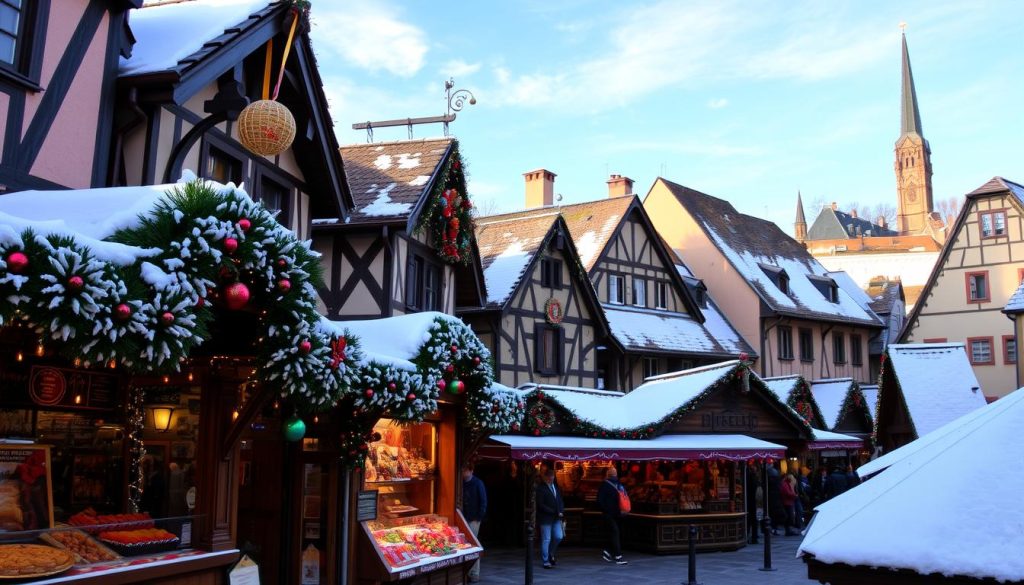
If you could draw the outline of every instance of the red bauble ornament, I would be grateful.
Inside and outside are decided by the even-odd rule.
[[[494,404],[493,406],[492,404],[491,412],[494,413],[498,413],[499,411],[499,406],[498,404]]]
[[[283,293],[287,293],[291,288],[291,284],[290,280],[286,279],[280,279],[277,283],[277,287],[279,292]]]
[[[250,300],[250,292],[247,286],[243,283],[239,282],[235,282],[227,287],[224,291],[225,302],[228,308],[232,310],[238,310],[244,308]]]
[[[204,297],[199,297],[195,305],[197,308],[201,308],[205,306],[205,302],[206,302]]]
[[[390,382],[388,385],[388,390],[391,391],[395,391],[397,387],[397,386],[394,382]]]
[[[480,365],[481,361],[481,358],[477,356],[473,358],[473,361],[474,365]]]
[[[407,396],[408,401],[412,401],[416,399],[416,395],[415,394],[410,392]]]
[[[277,265],[282,268],[286,266],[287,264],[286,260],[282,258],[277,261]]]
[[[307,340],[302,340],[298,345],[299,352],[305,355],[309,354],[312,348],[311,342]]]
[[[175,318],[174,314],[168,311],[160,315],[160,320],[161,324],[165,326],[170,326],[174,324]]]
[[[514,431],[519,431],[520,427],[519,424],[514,424],[510,427]]]
[[[446,388],[446,384],[445,380],[439,380],[437,383],[437,387],[442,391]]]
[[[453,373],[454,371],[454,365],[450,364],[446,366],[445,371],[448,373]]]
[[[233,254],[237,250],[239,243],[237,239],[229,237],[224,239],[223,246],[224,250],[229,254]]]
[[[19,274],[29,265],[29,258],[22,252],[16,251],[9,254],[6,260],[8,271],[14,274]]]
[[[114,309],[114,314],[117,319],[121,321],[124,321],[130,318],[132,314],[132,310],[130,306],[124,303],[122,303],[117,305]]]
[[[373,397],[374,393],[373,389],[372,389],[367,388],[365,392],[365,396],[367,399],[371,399]]]
[[[84,281],[82,277],[77,275],[75,275],[68,278],[67,283],[67,288],[72,292],[78,292],[82,290],[84,286]]]
[[[471,209],[473,205],[471,201],[469,199],[465,199],[462,204],[465,209]]]
[[[251,227],[251,222],[248,218],[243,218],[238,221],[238,226],[243,232],[247,232]]]
[[[534,429],[533,433],[535,437],[536,436],[540,436],[541,433],[539,429]]]
[[[458,351],[459,347],[458,346],[453,344],[451,347],[451,351],[454,353]]]

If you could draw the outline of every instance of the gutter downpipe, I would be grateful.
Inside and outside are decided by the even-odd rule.
[[[827,328],[823,330],[821,334],[822,360],[822,367],[826,368],[826,373],[824,375],[825,378],[829,378],[832,377],[831,373],[827,369],[828,368],[826,356],[826,348],[825,339],[828,333],[834,328],[834,324],[829,324]]]
[[[765,346],[769,332],[780,324],[785,318],[783,315],[778,315],[774,323],[767,328],[762,330],[760,343],[761,347],[760,346],[761,370],[761,377],[768,377],[766,371],[766,367],[768,360],[765,350]],[[762,328],[764,323],[765,318],[761,317]]]

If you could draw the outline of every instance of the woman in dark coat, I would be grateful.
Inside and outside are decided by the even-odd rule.
[[[782,476],[778,468],[774,464],[768,466],[768,476],[767,495],[768,507],[773,535],[777,535],[779,527],[785,525],[786,514],[782,499],[781,488]]]

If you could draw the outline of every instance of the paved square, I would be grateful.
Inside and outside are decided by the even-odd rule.
[[[661,556],[625,551],[624,555],[630,562],[624,566],[612,565],[602,560],[598,549],[578,547],[566,547],[560,551],[557,568],[550,570],[542,569],[539,560],[539,553],[535,554],[534,584],[581,584],[594,585],[685,584],[687,579],[687,555],[673,555]],[[804,562],[794,557],[801,537],[781,537],[773,537],[772,557],[774,572],[763,572],[758,570],[763,564],[763,545],[750,545],[738,551],[723,553],[702,553],[697,555],[697,581],[703,585],[808,584]],[[482,564],[481,583],[485,585],[522,585],[524,581],[524,549],[488,549]]]

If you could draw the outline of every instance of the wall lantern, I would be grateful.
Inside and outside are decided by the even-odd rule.
[[[171,425],[172,417],[175,407],[171,405],[157,405],[149,407],[152,413],[153,426],[155,430],[162,433],[168,431]]]

